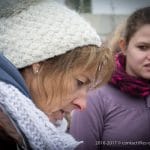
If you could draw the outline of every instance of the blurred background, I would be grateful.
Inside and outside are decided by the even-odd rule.
[[[135,10],[142,7],[149,6],[150,6],[150,0],[56,0],[59,1],[61,3],[63,3],[72,9],[73,9],[79,12],[84,18],[90,22],[92,26],[96,29],[98,33],[102,38],[104,40],[113,32],[116,26],[125,20],[126,17]]]

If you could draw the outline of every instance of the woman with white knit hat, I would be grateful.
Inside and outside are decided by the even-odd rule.
[[[86,106],[86,95],[89,88],[93,88],[106,82],[110,77],[113,67],[112,52],[105,48],[102,48],[100,38],[92,27],[82,18],[75,12],[51,0],[1,0],[0,3],[0,65],[0,149],[24,149],[47,150],[68,150],[75,149],[82,141],[78,142],[70,135],[66,133],[64,125],[66,122],[64,118],[64,114],[70,112],[74,109],[84,109]]]

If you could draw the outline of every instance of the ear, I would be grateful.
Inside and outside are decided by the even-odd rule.
[[[126,50],[127,46],[126,45],[126,41],[123,39],[122,38],[119,42],[119,46],[123,54],[126,55]]]
[[[38,74],[40,69],[41,65],[40,63],[36,63],[32,64],[32,69],[34,74]]]

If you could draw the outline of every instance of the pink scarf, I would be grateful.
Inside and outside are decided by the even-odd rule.
[[[111,84],[120,89],[121,91],[129,94],[136,97],[140,97],[144,98],[150,95],[150,80],[148,80],[132,76],[128,75],[125,71],[125,56],[123,54],[119,53],[116,56],[116,69],[113,74],[110,83]]]

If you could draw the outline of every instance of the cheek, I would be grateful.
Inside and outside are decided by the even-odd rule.
[[[137,67],[141,67],[139,66],[143,63],[144,59],[144,56],[142,54],[138,54],[130,53],[125,57],[127,57],[126,64],[127,65],[131,66],[136,68]]]
[[[128,53],[130,52],[127,53],[126,58],[126,72],[130,75],[135,76],[139,76],[139,74],[141,74],[143,66],[144,60],[145,60],[145,56],[141,53],[137,52],[136,53],[132,51],[133,52]]]
[[[129,45],[127,49],[125,55],[126,53],[126,65],[135,65],[136,64],[138,59],[137,59],[139,56],[135,47],[131,45]]]
[[[87,97],[87,89],[86,88],[82,88],[71,92],[70,93],[66,99],[64,99],[63,103],[63,107],[70,105],[72,105],[75,100],[78,99],[81,101],[83,100],[84,101]]]
[[[127,54],[126,57],[126,65],[129,66],[134,66],[134,64],[136,61],[136,60],[133,55],[132,57],[132,54]]]
[[[140,49],[136,47],[135,44],[132,44],[130,43],[126,51],[126,55],[127,61],[126,63],[128,63],[133,66],[133,65],[137,67],[142,64],[146,57],[146,53],[140,50],[138,50]]]

